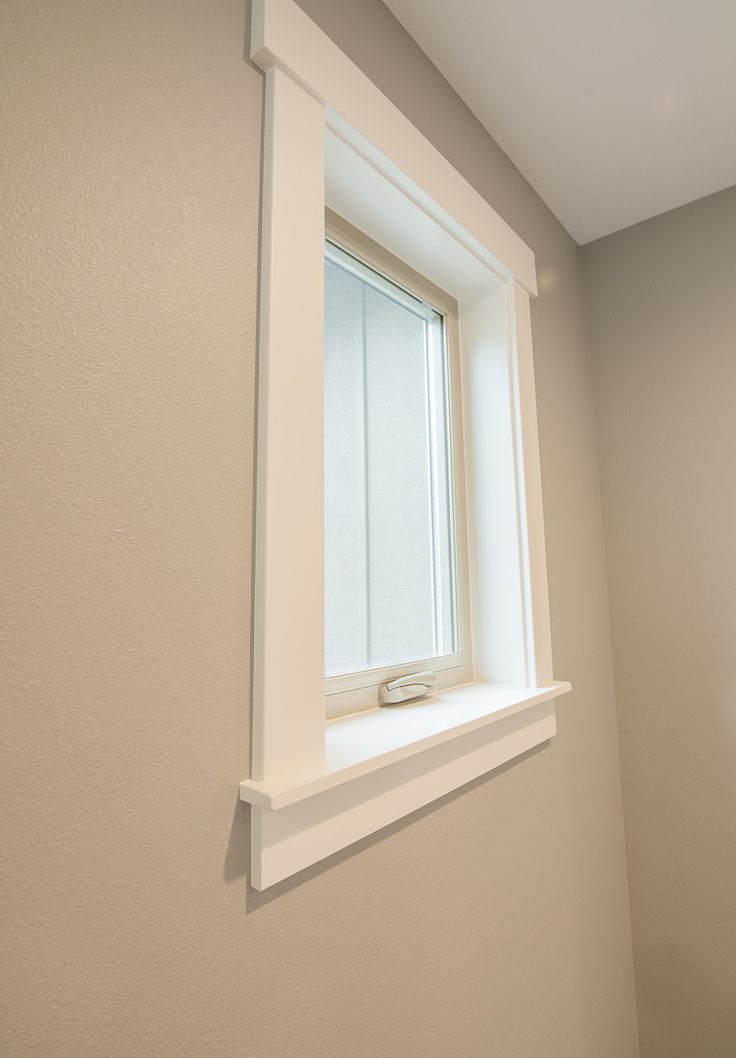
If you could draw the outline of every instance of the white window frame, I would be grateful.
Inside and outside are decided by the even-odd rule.
[[[252,804],[251,883],[257,890],[268,887],[553,737],[556,732],[555,699],[571,685],[553,681],[529,299],[537,293],[533,252],[388,99],[291,0],[253,0],[251,58],[266,72],[259,368],[251,778],[240,784],[241,797]],[[458,300],[460,322],[474,680],[399,709],[372,709],[325,722],[323,627],[323,264],[326,205]]]
[[[469,604],[468,553],[460,352],[459,347],[458,306],[455,299],[398,259],[328,208],[325,218],[325,237],[429,305],[443,316],[450,401],[450,442],[452,466],[451,478],[456,619],[459,650],[455,654],[411,659],[406,662],[328,678],[325,682],[326,716],[332,718],[377,706],[379,684],[403,674],[427,670],[434,671],[439,690],[472,681],[472,639]]]

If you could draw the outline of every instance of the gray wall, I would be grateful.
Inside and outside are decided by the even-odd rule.
[[[2,561],[6,575],[2,776],[3,918],[0,1051],[4,1058],[377,1058],[490,1058],[631,1058],[637,1053],[621,799],[592,405],[576,246],[403,31],[375,0],[306,5],[536,250],[541,284],[534,319],[556,671],[577,688],[560,706],[560,735],[547,747],[265,894],[247,889],[248,815],[235,796],[248,762],[251,507],[262,76],[243,61],[244,13],[240,0],[11,1],[2,7],[5,197],[2,234],[6,298],[2,330]]]
[[[736,829],[736,564],[733,556],[736,529],[736,187],[588,245],[583,254],[594,375],[624,783],[638,997],[643,1058],[719,1058],[736,1053]]]

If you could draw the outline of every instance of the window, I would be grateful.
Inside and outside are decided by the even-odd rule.
[[[571,688],[553,678],[530,317],[536,286],[534,255],[490,206],[292,0],[252,0],[251,58],[266,71],[259,347],[251,770],[239,793],[252,807],[250,884],[262,890],[550,739],[556,733],[555,698]],[[352,686],[327,698],[343,702],[325,719],[325,630],[333,681],[352,679],[349,670],[434,651],[433,668],[468,654],[461,666],[438,670],[438,692],[398,709],[384,709],[355,699],[373,688]],[[341,289],[325,315],[325,208],[386,250],[378,258],[329,231],[332,274],[326,281]],[[325,568],[325,531],[334,535],[329,562],[341,561],[353,587],[343,599],[330,584],[341,572]],[[341,638],[338,608],[351,605],[361,636]],[[352,521],[339,514],[356,479],[365,485]],[[390,357],[393,327],[408,333],[410,354]],[[349,439],[325,465],[325,428]],[[377,607],[388,634],[371,642],[370,606]],[[415,547],[408,551],[399,530],[421,508],[422,522],[411,523]],[[402,439],[401,428],[423,421],[425,446],[412,448],[413,429]],[[349,354],[325,364],[325,333]],[[457,317],[427,289],[421,276],[456,303]],[[387,425],[380,417],[400,394],[402,415]],[[406,451],[392,466],[387,438]],[[371,304],[355,326],[357,300]],[[452,328],[460,333],[460,356],[453,354]],[[467,541],[467,585],[462,546]],[[462,379],[462,415],[456,413]],[[331,505],[325,520],[325,485]]]
[[[334,715],[376,705],[378,684],[399,674],[424,669],[443,673],[442,686],[470,679],[467,607],[467,553],[456,302],[334,214],[328,214],[325,254],[324,388],[325,476],[324,486],[325,668],[328,714]]]

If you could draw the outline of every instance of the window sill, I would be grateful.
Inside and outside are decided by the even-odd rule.
[[[554,699],[570,690],[570,683],[556,682],[539,688],[472,683],[440,693],[427,700],[395,708],[376,709],[329,721],[325,727],[325,765],[317,771],[286,775],[267,782],[248,780],[240,785],[240,798],[254,805],[253,858],[253,885],[260,890],[507,762],[551,738],[557,732]]]
[[[325,732],[325,767],[319,771],[301,775],[289,775],[280,781],[262,782],[247,780],[240,784],[241,799],[261,808],[276,811],[357,778],[497,722],[507,717],[522,713],[541,703],[557,697],[571,689],[570,683],[556,682],[549,686],[531,689],[515,686],[493,686],[480,683],[467,684],[403,706],[378,708],[328,721]]]

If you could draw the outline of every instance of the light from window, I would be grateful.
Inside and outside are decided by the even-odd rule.
[[[442,314],[330,240],[326,244],[325,279],[325,665],[327,677],[441,657],[458,653],[457,610],[454,558],[450,408],[445,322]]]

